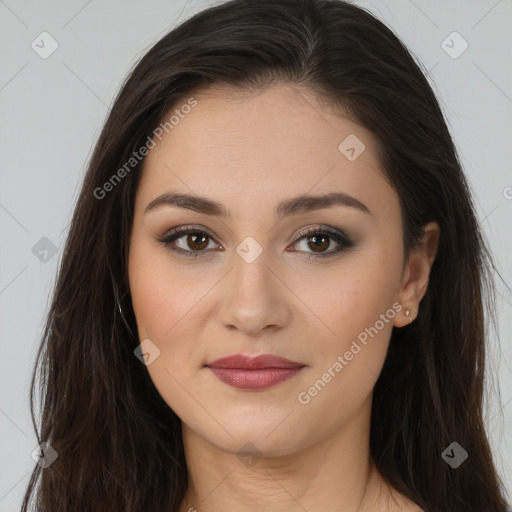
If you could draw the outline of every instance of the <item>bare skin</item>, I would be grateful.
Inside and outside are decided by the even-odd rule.
[[[384,178],[371,132],[321,106],[310,91],[281,83],[248,96],[215,87],[194,95],[198,103],[148,154],[136,197],[129,257],[129,281],[140,340],[149,339],[161,351],[147,369],[159,393],[181,419],[190,484],[179,512],[274,511],[412,512],[421,510],[386,483],[373,464],[369,452],[369,428],[373,389],[384,362],[393,326],[401,328],[417,315],[437,249],[439,227],[434,222],[427,225],[420,249],[404,262],[399,198]],[[239,389],[220,381],[205,364],[235,352],[247,355],[274,354],[306,365],[296,376],[262,390]],[[310,211],[295,211],[278,220],[274,211],[280,201],[337,192],[349,194],[369,210],[337,204]],[[145,212],[146,206],[167,191],[206,197],[227,208],[232,217],[219,217],[164,203]],[[353,161],[338,146],[352,133],[366,146]],[[166,246],[161,240],[177,226],[192,226],[196,232],[181,234]],[[344,232],[353,245],[337,241],[330,235],[323,240],[321,230],[329,227]],[[372,326],[376,332],[363,344],[357,336]],[[195,257],[173,253],[168,246],[199,254]],[[258,257],[249,262],[240,246]],[[311,387],[321,378],[325,385],[315,392]],[[340,355],[346,365],[334,367]],[[252,236],[250,247],[241,243]]]

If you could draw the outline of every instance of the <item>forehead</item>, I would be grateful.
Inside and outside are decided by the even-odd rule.
[[[267,200],[276,203],[280,197],[311,193],[323,193],[339,190],[358,196],[363,202],[372,192],[372,188],[388,187],[380,167],[375,139],[371,133],[363,127],[321,105],[312,91],[296,86],[281,84],[265,88],[249,94],[225,87],[212,87],[191,95],[197,102],[193,108],[180,111],[181,106],[187,104],[187,98],[173,107],[166,120],[176,111],[180,112],[168,133],[164,132],[162,140],[155,139],[156,147],[150,151],[145,160],[139,191],[148,198],[169,189],[206,195],[222,202],[252,202],[263,204]]]

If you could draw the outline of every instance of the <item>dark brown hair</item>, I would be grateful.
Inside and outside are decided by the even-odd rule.
[[[36,464],[21,510],[27,511],[32,499],[39,512],[162,512],[177,511],[187,486],[187,473],[181,436],[181,422],[153,385],[145,366],[133,354],[139,343],[127,277],[127,259],[136,190],[144,162],[143,158],[113,183],[112,176],[142,147],[173,108],[210,83],[252,92],[274,83],[286,83],[313,91],[318,98],[372,131],[380,147],[382,170],[399,195],[402,207],[404,254],[408,256],[422,234],[422,227],[432,219],[440,225],[441,234],[438,251],[416,321],[393,331],[387,358],[374,390],[370,440],[372,456],[379,471],[396,488],[428,512],[500,512],[507,507],[484,428],[482,408],[486,327],[485,307],[493,314],[492,260],[479,227],[469,188],[438,102],[420,66],[391,30],[365,10],[340,0],[233,0],[201,11],[161,38],[132,70],[116,98],[94,150],[74,212],[32,378],[30,405],[39,443],[48,441],[59,457],[45,470]],[[454,440],[468,452],[469,458],[455,470],[442,459],[441,454]],[[42,413],[39,426],[34,419],[34,390],[39,368]]]

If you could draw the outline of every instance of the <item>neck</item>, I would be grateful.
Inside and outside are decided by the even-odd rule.
[[[284,510],[302,512],[306,510],[334,510],[346,512],[361,512],[365,510],[378,510],[375,506],[377,497],[381,493],[383,481],[371,460],[369,446],[369,433],[371,402],[371,395],[368,401],[345,425],[328,436],[292,454],[272,457],[268,452],[252,459],[244,459],[236,454],[224,450],[202,438],[183,424],[183,439],[188,471],[188,488],[179,512],[223,512],[227,510],[280,512]]]

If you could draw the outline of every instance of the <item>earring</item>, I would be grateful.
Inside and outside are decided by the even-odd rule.
[[[413,319],[411,313],[409,309],[407,309],[405,310],[405,314],[408,318],[409,319],[409,323],[412,323]]]

